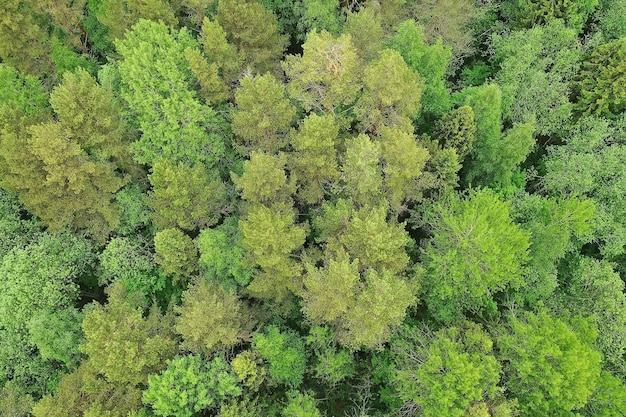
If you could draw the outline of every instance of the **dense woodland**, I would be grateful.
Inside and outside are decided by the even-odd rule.
[[[626,0],[1,0],[0,11],[0,416],[87,417],[211,416],[228,417],[406,417],[626,416]]]

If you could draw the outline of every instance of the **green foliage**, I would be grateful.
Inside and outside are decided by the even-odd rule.
[[[183,293],[181,307],[174,307],[177,314],[175,329],[183,338],[182,348],[195,353],[211,353],[219,349],[232,347],[248,336],[251,319],[246,307],[239,299],[236,294],[231,293],[218,284],[209,282],[205,280],[200,280]]]
[[[233,114],[233,132],[243,140],[236,144],[238,151],[243,155],[248,155],[253,151],[262,151],[274,154],[287,145],[287,135],[296,113],[296,109],[285,96],[285,86],[268,73],[262,76],[254,77],[246,77],[241,80],[241,87],[235,94],[237,106]]]
[[[149,225],[151,218],[146,196],[142,191],[138,183],[129,183],[117,192],[115,199],[120,213],[120,222],[117,231],[118,235],[128,236]]]
[[[581,46],[575,30],[566,28],[560,20],[555,20],[547,25],[514,32],[507,37],[495,36],[492,40],[495,51],[495,58],[501,67],[494,80],[502,87],[502,110],[504,120],[516,123],[524,121],[531,116],[535,116],[537,133],[542,135],[563,134],[569,123],[573,106],[569,101],[572,80],[578,69],[581,56]]]
[[[316,401],[311,394],[305,394],[295,391],[290,391],[288,394],[288,402],[282,412],[282,416],[287,417],[322,417],[322,415],[315,405]]]
[[[28,323],[35,314],[45,310],[53,311],[73,306],[79,294],[78,281],[94,263],[93,245],[85,239],[64,235],[55,236],[44,234],[36,241],[24,247],[17,246],[4,256],[0,265],[0,282],[3,289],[0,293],[0,327],[10,331],[25,330]]]
[[[542,182],[543,189],[548,193],[565,197],[576,196],[590,198],[595,206],[595,215],[593,223],[593,234],[602,254],[608,258],[620,256],[626,243],[626,224],[622,223],[626,215],[625,208],[621,197],[625,179],[623,168],[626,155],[624,143],[626,139],[626,119],[612,123],[603,119],[588,117],[582,119],[575,125],[570,128],[570,133],[562,146],[549,146],[545,164],[546,172]]]
[[[407,119],[416,114],[420,107],[420,101],[424,88],[423,80],[406,63],[400,54],[394,50],[386,49],[380,53],[378,57],[363,69],[363,92],[354,109],[357,119],[362,123],[364,130],[376,133],[381,126],[393,127],[397,125],[404,126],[408,123]]]
[[[218,0],[218,7],[216,19],[227,34],[229,42],[236,47],[239,55],[244,62],[244,66],[250,66],[254,73],[263,73],[275,69],[282,54],[286,43],[286,38],[280,35],[276,16],[268,10],[257,0]]]
[[[473,190],[465,199],[453,193],[423,208],[420,222],[430,230],[433,236],[427,243],[423,253],[425,299],[430,312],[438,319],[448,322],[455,320],[465,311],[475,312],[492,304],[492,295],[496,292],[521,286],[524,268],[529,258],[530,234],[511,221],[509,204],[502,201],[489,189]]]
[[[135,236],[131,237],[118,237],[111,239],[100,256],[100,265],[98,279],[100,285],[110,284],[117,281],[123,284],[126,289],[131,292],[139,292],[151,297],[167,291],[167,279],[157,267],[152,254],[150,244],[145,238]]]
[[[291,202],[291,195],[295,189],[295,185],[293,181],[288,179],[285,170],[286,158],[284,154],[274,155],[258,151],[254,151],[250,156],[250,160],[243,162],[243,173],[239,176],[235,174],[231,174],[234,183],[237,189],[241,190],[242,198],[247,201],[255,205],[262,204],[268,207],[275,205],[289,205]]]
[[[346,106],[354,102],[358,92],[361,88],[360,75],[360,63],[356,50],[353,46],[349,35],[342,35],[336,38],[326,31],[318,32],[314,30],[307,35],[306,42],[302,45],[303,51],[303,56],[287,55],[282,63],[282,67],[290,81],[287,90],[290,96],[301,103],[305,110],[337,114],[342,106]]]
[[[12,383],[10,382],[5,384],[0,390],[0,414],[13,417],[29,417],[33,406],[33,400],[31,396],[20,392],[20,390]]]
[[[148,388],[143,394],[143,401],[152,405],[154,412],[160,416],[170,416],[191,417],[196,413],[209,408],[215,408],[223,401],[232,396],[237,396],[241,394],[241,390],[237,385],[237,377],[230,372],[230,367],[221,358],[217,357],[210,362],[206,362],[199,356],[188,355],[169,360],[167,368],[158,375],[150,375]]]
[[[322,200],[327,192],[331,189],[333,184],[339,179],[340,174],[337,159],[337,153],[335,147],[338,142],[339,127],[334,117],[330,115],[319,116],[313,113],[303,120],[299,130],[291,134],[291,144],[294,149],[290,159],[291,174],[295,176],[299,183],[298,194],[309,203],[316,203]]]
[[[254,351],[246,350],[237,355],[231,362],[232,369],[237,375],[241,383],[247,388],[253,391],[257,391],[261,387],[267,376],[267,370],[263,365],[263,360]]]
[[[567,26],[576,29],[579,33],[586,22],[589,15],[598,5],[598,0],[563,0],[559,1],[543,0],[506,0],[502,7],[506,16],[514,27],[528,27],[537,26],[551,22],[557,19],[561,19],[566,22]]]
[[[353,354],[348,350],[335,346],[334,339],[334,333],[329,327],[321,326],[312,327],[305,341],[310,346],[314,353],[316,361],[313,369],[317,378],[331,387],[335,387],[339,383],[355,374],[355,362]]]
[[[424,78],[424,88],[421,100],[422,112],[429,114],[439,115],[449,110],[450,104],[450,95],[446,86],[445,79],[446,71],[452,56],[452,48],[443,44],[441,39],[437,39],[436,43],[430,45],[426,43],[423,27],[419,26],[412,20],[407,20],[397,26],[395,35],[388,42],[388,46],[400,53],[409,67]]]
[[[379,165],[379,144],[371,140],[366,134],[361,134],[356,137],[346,140],[346,150],[342,167],[342,176],[345,183],[345,192],[358,206],[375,205],[381,204],[382,199],[382,171]]]
[[[608,372],[602,371],[596,390],[589,399],[582,415],[588,416],[607,417],[618,417],[626,412],[626,387],[622,380],[612,375]]]
[[[307,273],[304,278],[303,311],[310,320],[317,324],[329,323],[334,326],[339,342],[355,350],[364,347],[378,347],[387,340],[392,327],[398,325],[405,316],[407,307],[415,301],[412,288],[399,274],[403,272],[409,262],[404,248],[408,241],[403,226],[386,222],[387,210],[383,207],[366,207],[353,213],[342,203],[335,207],[325,206],[326,217],[319,220],[316,225],[328,242],[325,266],[319,268],[306,262]],[[338,236],[324,236],[334,229],[339,232]]]
[[[568,274],[562,278],[565,282],[563,291],[560,291],[556,300],[556,314],[567,316],[577,314],[592,317],[598,329],[596,344],[609,368],[622,374],[626,371],[626,365],[624,361],[624,353],[626,353],[626,298],[623,292],[624,288],[624,283],[611,264],[607,262],[579,256],[569,263]]]
[[[82,317],[81,313],[74,308],[70,307],[62,310],[43,310],[37,313],[28,323],[28,330],[33,343],[36,345],[39,352],[43,359],[52,359],[64,363],[69,369],[79,362],[80,357],[78,349],[78,346],[82,339],[81,325]]]
[[[531,233],[530,258],[527,266],[524,285],[518,290],[518,295],[521,301],[533,305],[539,300],[548,298],[557,287],[557,263],[564,258],[566,254],[578,249],[591,238],[591,230],[594,207],[592,200],[582,200],[575,198],[570,198],[561,200],[546,198],[536,195],[520,194],[513,199],[513,216],[523,229],[527,230]]]
[[[45,395],[34,407],[32,412],[35,417],[82,417],[91,416],[126,417],[141,407],[141,390],[130,385],[112,383],[98,374],[97,370],[90,361],[85,361],[73,372],[62,377],[53,395]]]
[[[23,208],[19,203],[16,196],[0,188],[0,260],[13,248],[19,246],[25,246],[36,238],[41,231],[41,227],[35,219],[22,219],[19,215],[23,212]]]
[[[473,416],[472,411],[476,402],[493,399],[502,389],[496,386],[500,379],[501,366],[492,353],[493,343],[488,334],[474,323],[466,322],[462,326],[445,328],[433,334],[416,328],[405,327],[400,339],[392,344],[397,368],[396,375],[396,384],[400,397],[405,401],[411,401],[423,408],[423,415],[429,417],[434,416],[457,417]]]
[[[337,0],[302,0],[302,14],[298,22],[298,29],[300,33],[305,34],[313,30],[320,32],[324,30],[335,36],[339,35],[341,30],[342,22],[339,9],[339,5]]]
[[[227,34],[217,21],[213,21],[205,17],[203,21],[201,32],[199,38],[203,51],[208,63],[217,66],[226,84],[229,85],[240,78],[240,73],[243,62],[242,56],[238,55],[237,48],[228,42]]]
[[[184,28],[178,32],[169,28],[163,23],[140,20],[127,35],[125,39],[116,41],[116,47],[123,59],[118,62],[118,66],[122,85],[121,95],[128,103],[137,121],[142,134],[140,138],[131,145],[134,158],[138,163],[152,165],[161,157],[176,162],[182,161],[191,164],[201,162],[212,168],[224,154],[224,121],[215,111],[199,102],[192,88],[195,81],[184,52],[189,47],[193,48],[198,46],[188,30]]]
[[[149,194],[148,204],[154,212],[153,217],[155,226],[160,229],[173,228],[177,227],[187,231],[211,226],[217,223],[222,215],[228,210],[227,192],[224,183],[213,173],[200,163],[191,167],[182,163],[175,164],[167,160],[159,160],[154,163],[152,173],[149,178],[154,190]]]
[[[294,388],[298,387],[302,382],[306,364],[306,360],[303,340],[295,333],[291,331],[285,331],[281,332],[279,328],[275,326],[269,326],[264,333],[256,333],[253,338],[253,344],[254,348],[269,364],[269,374],[274,381],[279,384],[284,384]]]
[[[385,37],[385,33],[382,26],[382,20],[380,14],[376,12],[374,7],[361,7],[358,12],[349,12],[344,27],[343,33],[351,36],[352,43],[355,47],[360,58],[365,62],[373,60],[383,47],[383,42]]]
[[[59,368],[59,363],[44,359],[36,349],[38,342],[42,345],[46,354],[51,352],[53,356],[71,355],[76,346],[64,346],[52,353],[55,347],[48,345],[48,331],[53,332],[64,324],[58,322],[63,317],[61,311],[72,308],[79,296],[78,281],[89,272],[90,267],[95,263],[92,244],[87,240],[66,235],[52,236],[44,233],[36,240],[24,246],[19,245],[10,250],[0,261],[0,283],[3,289],[0,293],[0,383],[4,384],[8,380],[12,380],[23,392],[40,396],[46,391],[46,384],[54,379]],[[47,328],[33,334],[29,333],[29,325],[48,313],[61,315],[52,319]],[[67,323],[68,327],[72,327],[71,323]],[[45,350],[49,346],[52,350]]]
[[[555,415],[583,407],[595,389],[600,378],[600,354],[591,347],[595,340],[597,331],[591,319],[573,318],[569,324],[552,317],[545,312],[536,314],[526,313],[516,317],[511,317],[509,321],[510,329],[508,333],[497,337],[496,341],[502,359],[509,365],[505,371],[508,377],[507,389],[519,400],[523,415]]]
[[[467,88],[462,94],[464,105],[471,107],[474,112],[474,118],[476,125],[476,137],[473,149],[464,165],[465,183],[475,186],[497,186],[505,189],[511,185],[513,172],[520,163],[524,161],[534,144],[533,135],[535,127],[535,119],[531,116],[521,122],[516,123],[503,136],[502,131],[502,94],[500,89],[495,83],[478,87]]]
[[[253,268],[246,266],[244,261],[245,251],[240,245],[241,236],[232,218],[228,218],[222,225],[215,229],[206,229],[201,231],[196,241],[197,246],[200,253],[199,264],[200,271],[206,280],[217,282],[229,289],[235,289],[239,286],[246,286],[250,281],[255,272]]]
[[[165,361],[175,355],[175,345],[168,317],[163,317],[156,308],[152,308],[148,316],[144,318],[140,295],[127,293],[119,283],[108,287],[108,303],[104,306],[93,303],[85,314],[82,327],[86,340],[80,350],[89,356],[89,360],[96,370],[106,376],[107,380],[113,383],[130,384],[134,385],[147,383],[149,375],[157,372],[165,366]]]
[[[484,13],[483,9],[479,8],[476,2],[469,0],[440,0],[438,1],[429,1],[407,2],[410,13],[417,23],[424,28],[425,40],[432,44],[441,39],[444,45],[452,47],[453,58],[449,65],[456,68],[462,59],[474,53],[472,26]]]
[[[474,112],[470,106],[462,106],[445,114],[437,124],[436,131],[434,136],[442,146],[455,149],[458,156],[461,160],[472,151],[475,139],[476,131],[476,124],[474,118]]]
[[[103,25],[107,27],[109,36],[111,40],[122,39],[128,35],[127,32],[141,19],[156,21],[161,21],[169,25],[175,26],[178,22],[174,11],[169,4],[167,0],[150,0],[146,1],[132,0],[103,0],[96,13],[96,17]]]
[[[592,114],[609,118],[615,118],[626,110],[626,64],[626,37],[601,45],[584,61],[576,82],[577,101],[575,108],[577,112],[583,115],[588,115]]]
[[[359,267],[362,272],[369,267],[381,271],[386,270],[393,274],[400,273],[407,267],[409,259],[405,251],[406,247],[409,243],[409,239],[403,225],[394,221],[386,222],[387,212],[384,206],[377,207],[365,207],[354,212],[339,236],[334,239],[330,239],[328,244],[330,254],[336,248],[345,250],[354,259],[359,259]]]
[[[405,201],[419,201],[422,197],[421,192],[430,185],[424,181],[423,171],[430,156],[425,148],[418,146],[415,136],[396,128],[381,126],[379,132],[379,139],[384,178],[384,191],[391,208],[395,212],[403,211]]]
[[[166,229],[157,233],[154,238],[155,250],[155,260],[162,268],[165,273],[173,277],[175,282],[184,282],[189,280],[198,270],[197,264],[198,252],[191,238],[178,229]]]
[[[248,292],[257,297],[284,300],[291,291],[295,291],[299,288],[298,275],[298,266],[291,257],[292,252],[298,250],[305,242],[306,232],[299,226],[293,224],[295,219],[293,212],[282,213],[260,205],[254,205],[249,211],[246,219],[239,222],[239,226],[242,236],[241,245],[248,250],[255,263],[263,269],[264,273],[256,275],[248,287]]]
[[[32,115],[37,113],[47,106],[48,97],[39,80],[35,77],[27,74],[23,75],[13,68],[4,64],[0,65],[0,109],[8,105],[12,107],[16,107],[22,110],[28,115]]]
[[[626,2],[622,0],[605,0],[600,2],[600,7],[596,12],[596,18],[598,21],[599,28],[604,38],[609,41],[621,38],[626,36]]]
[[[219,73],[219,66],[216,62],[208,63],[206,59],[199,49],[188,47],[184,52],[190,68],[194,75],[197,79],[201,89],[201,93],[206,102],[210,104],[215,104],[226,100],[229,96],[229,92],[227,86],[224,82]]]
[[[0,123],[3,127],[0,136],[0,152],[2,185],[8,189],[17,192],[22,203],[43,220],[55,232],[69,226],[75,230],[84,231],[102,241],[119,222],[119,214],[113,203],[113,195],[125,182],[116,170],[126,165],[123,161],[125,149],[122,139],[124,126],[119,111],[112,102],[111,92],[99,86],[93,78],[83,70],[75,74],[66,74],[62,84],[54,89],[50,98],[50,102],[58,117],[58,121],[43,122],[45,118],[35,115],[28,116],[34,109],[28,106],[22,109],[3,107]],[[20,93],[37,100],[36,91]],[[7,104],[13,102],[19,106],[20,99],[7,97]]]

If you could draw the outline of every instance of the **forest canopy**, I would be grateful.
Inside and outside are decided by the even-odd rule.
[[[618,417],[626,415],[626,5],[623,0],[3,0],[0,13],[0,415],[14,417],[507,417],[540,416]]]

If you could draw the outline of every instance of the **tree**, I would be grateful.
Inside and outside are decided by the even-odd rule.
[[[122,284],[127,291],[134,293],[139,292],[151,300],[165,298],[165,303],[169,302],[169,298],[171,291],[171,282],[160,269],[154,260],[152,242],[140,236],[118,237],[111,239],[100,255],[100,262],[98,272],[98,285],[109,285],[115,282]]]
[[[44,28],[37,24],[36,16],[32,13],[33,5],[20,0],[11,0],[2,3],[3,22],[0,26],[0,53],[3,63],[26,73],[40,75],[52,73],[52,63],[48,55],[50,51],[48,46],[39,40],[47,39]]]
[[[286,38],[280,35],[276,16],[270,11],[264,8],[262,4],[256,0],[237,1],[233,0],[218,0],[218,6],[216,19],[227,34],[230,43],[237,47],[238,54],[243,58],[244,66],[250,66],[254,73],[264,73],[277,68],[286,43]]]
[[[466,56],[470,56],[474,51],[472,31],[470,30],[472,23],[476,22],[484,13],[484,9],[479,8],[475,2],[467,0],[460,1],[450,0],[441,1],[429,0],[422,0],[408,4],[409,13],[419,25],[423,27],[426,41],[433,44],[440,38],[444,45],[451,45],[454,59],[449,64],[456,68]]]
[[[248,250],[255,263],[263,269],[263,273],[255,276],[247,289],[253,296],[284,301],[290,292],[297,292],[300,287],[299,267],[290,255],[304,245],[306,234],[302,227],[294,224],[295,216],[290,210],[285,213],[276,211],[261,205],[254,205],[249,211],[245,220],[240,221],[239,226],[242,236],[242,246]]]
[[[185,282],[198,272],[197,266],[198,252],[191,238],[178,229],[166,229],[157,233],[154,238],[155,250],[155,260],[162,268],[165,273],[173,277],[175,282]]]
[[[257,205],[261,204],[267,207],[277,206],[284,207],[289,207],[292,203],[291,196],[295,190],[295,182],[292,178],[288,178],[285,171],[286,167],[287,158],[285,154],[274,155],[258,151],[254,151],[250,156],[250,160],[243,162],[243,172],[241,175],[231,174],[235,186],[241,191],[242,198],[253,205]]]
[[[148,387],[143,394],[143,401],[151,405],[156,414],[160,416],[170,416],[191,417],[196,413],[209,408],[215,408],[223,401],[232,396],[237,396],[241,394],[241,389],[237,385],[237,377],[233,375],[227,363],[219,357],[214,358],[211,362],[205,362],[200,356],[188,355],[169,360],[167,368],[157,375],[150,375]]]
[[[623,222],[626,207],[622,200],[622,185],[625,180],[622,169],[626,156],[626,149],[624,145],[626,126],[623,119],[613,122],[598,118],[586,117],[571,127],[564,145],[549,147],[545,161],[546,172],[541,184],[544,193],[565,198],[577,196],[591,199],[595,206],[595,214],[593,222],[593,240],[598,245],[602,255],[610,259],[623,255],[626,239],[626,226]]]
[[[395,35],[387,41],[388,47],[400,53],[407,65],[422,77],[424,86],[421,101],[422,112],[427,114],[440,115],[450,109],[450,94],[445,83],[446,71],[452,57],[452,48],[444,45],[440,37],[432,46],[426,43],[424,28],[418,25],[412,20],[407,20],[397,26]]]
[[[494,79],[502,89],[502,114],[505,121],[520,123],[532,116],[536,117],[536,132],[541,135],[563,134],[570,122],[572,106],[568,99],[571,92],[571,83],[578,69],[581,53],[581,46],[575,30],[566,28],[560,20],[555,20],[544,26],[539,26],[513,33],[505,37],[495,35],[492,41],[495,51],[495,58],[501,67]]]
[[[191,167],[182,163],[175,164],[167,160],[159,160],[154,163],[152,174],[148,176],[154,189],[149,193],[148,204],[153,210],[153,220],[156,227],[162,229],[177,227],[187,231],[211,226],[217,223],[222,215],[226,214],[228,210],[227,192],[224,183],[207,169],[203,164],[199,163]]]
[[[146,2],[142,2],[137,0],[104,0],[96,15],[99,21],[108,28],[109,36],[111,40],[122,39],[126,36],[128,31],[141,19],[156,21],[160,21],[172,26],[177,26],[178,20],[175,15],[175,11],[168,2],[167,0],[151,0]]]
[[[35,417],[80,417],[94,415],[104,415],[112,417],[126,417],[141,407],[141,390],[133,385],[113,383],[102,377],[91,362],[87,359],[76,370],[61,377],[53,395],[49,394],[43,397],[33,408],[32,412]]]
[[[286,147],[288,133],[296,113],[296,109],[285,95],[285,87],[272,74],[268,73],[262,76],[254,77],[246,77],[241,80],[241,88],[234,94],[237,106],[233,114],[233,132],[243,140],[236,144],[238,150],[242,155],[247,156],[253,151],[261,151],[273,154]]]
[[[81,324],[82,316],[80,312],[72,307],[59,310],[43,310],[32,317],[28,324],[28,329],[32,342],[36,345],[39,352],[43,359],[51,359],[64,363],[70,370],[80,362],[79,344],[82,340]]]
[[[144,318],[141,294],[129,294],[119,283],[108,287],[109,302],[104,306],[94,303],[85,313],[82,327],[86,340],[80,350],[89,356],[89,361],[96,370],[106,376],[107,381],[114,383],[135,385],[148,383],[148,376],[164,368],[166,360],[174,356],[176,349],[169,317],[163,317],[157,308],[152,308],[148,316]]]
[[[596,346],[603,356],[605,367],[617,373],[622,374],[626,371],[626,365],[623,358],[626,351],[626,298],[623,292],[624,284],[619,275],[609,262],[583,257],[574,257],[569,263],[568,267],[561,277],[563,290],[558,292],[555,302],[555,314],[564,318],[578,314],[592,318],[598,329],[598,335],[596,341]]]
[[[473,151],[464,164],[465,182],[471,185],[488,186],[506,188],[511,185],[513,172],[520,163],[524,161],[534,144],[533,134],[535,127],[535,119],[531,116],[522,122],[516,123],[503,136],[502,131],[501,102],[501,90],[496,84],[466,88],[464,104],[471,107],[474,112],[476,127],[476,138]]]
[[[128,103],[141,131],[141,137],[131,145],[135,161],[142,164],[152,165],[160,158],[165,158],[175,162],[185,162],[191,165],[200,162],[205,163],[209,168],[214,166],[224,154],[224,121],[214,110],[198,101],[192,87],[196,82],[184,52],[188,48],[197,48],[198,44],[185,28],[175,32],[163,23],[157,23],[146,20],[140,20],[127,35],[124,40],[116,40],[116,47],[122,58],[118,63],[121,85],[121,95]]]
[[[510,317],[508,332],[496,338],[496,343],[500,352],[500,359],[509,364],[505,371],[508,377],[507,388],[519,400],[522,412],[529,415],[556,415],[581,408],[585,405],[598,384],[601,369],[599,353],[592,348],[597,332],[591,321],[580,318],[573,318],[569,324],[551,316],[544,311],[537,314],[526,313],[516,317]]]
[[[391,208],[395,212],[401,212],[406,201],[417,201],[421,199],[421,192],[430,184],[424,184],[422,175],[426,164],[430,156],[425,148],[418,146],[415,136],[400,129],[381,126],[378,139],[380,146],[382,163],[384,175],[384,189]]]
[[[233,358],[231,362],[231,365],[234,372],[238,377],[241,384],[247,389],[254,392],[258,391],[267,378],[267,369],[263,364],[263,359],[255,352],[251,350],[244,350]]]
[[[245,306],[235,294],[225,289],[218,284],[200,280],[183,293],[182,303],[181,307],[174,307],[177,314],[175,330],[184,337],[181,347],[195,353],[211,353],[219,349],[229,348],[237,344],[242,340],[249,337],[251,318]]]
[[[298,193],[305,201],[311,204],[321,201],[330,188],[339,180],[340,173],[337,158],[337,153],[335,147],[338,143],[339,127],[333,116],[329,115],[319,116],[313,113],[302,121],[300,128],[297,132],[292,132],[291,139],[291,144],[294,148],[289,165],[299,184]]]
[[[338,114],[341,108],[353,103],[361,88],[360,75],[360,63],[356,50],[352,44],[350,35],[342,35],[336,38],[326,31],[318,33],[314,30],[307,35],[306,41],[303,45],[303,56],[288,55],[281,64],[289,80],[287,90],[290,96],[301,103],[305,110]]]
[[[376,348],[386,341],[392,327],[398,325],[404,317],[407,309],[414,302],[413,287],[400,276],[409,262],[404,247],[408,242],[402,225],[390,224],[386,222],[387,209],[383,207],[366,207],[351,214],[351,208],[339,204],[335,207],[325,206],[325,217],[316,221],[316,226],[321,233],[321,239],[327,242],[323,268],[311,262],[304,263],[307,271],[303,279],[303,312],[315,324],[332,324],[339,340],[343,345],[355,350],[364,347]]]
[[[355,203],[360,206],[372,205],[373,206],[380,204],[383,198],[382,191],[382,171],[379,165],[379,161],[380,145],[369,138],[366,134],[361,134],[356,137],[346,139],[346,149],[343,162],[341,167],[342,171],[342,178],[345,185],[345,193]]]
[[[299,33],[304,34],[308,33],[312,30],[320,31],[324,30],[335,36],[340,35],[342,23],[342,18],[337,0],[302,0],[302,13],[298,21],[298,29]]]
[[[295,388],[301,385],[306,366],[306,360],[303,341],[294,331],[285,331],[281,332],[277,326],[269,326],[264,333],[256,333],[253,338],[253,347],[269,364],[269,374],[276,383],[288,385],[290,387]]]
[[[445,114],[437,123],[434,136],[443,147],[454,148],[459,158],[462,159],[472,152],[476,135],[476,124],[474,118],[474,112],[470,106],[461,106]]]
[[[315,405],[316,401],[311,394],[305,394],[295,391],[290,391],[288,394],[288,402],[282,412],[282,416],[287,417],[322,417],[322,415]]]
[[[502,390],[497,385],[500,379],[501,367],[493,352],[493,343],[488,334],[477,324],[466,322],[457,327],[444,328],[433,334],[426,329],[406,326],[400,334],[400,339],[393,342],[393,355],[396,368],[396,386],[402,400],[406,402],[410,401],[421,407],[425,416],[465,417],[474,416],[469,412],[478,401],[491,400]]]
[[[199,40],[202,45],[202,49],[209,65],[216,65],[227,86],[231,86],[235,82],[240,79],[240,74],[243,63],[243,57],[239,55],[235,46],[229,43],[226,32],[218,22],[204,17]]]
[[[359,12],[348,12],[346,21],[344,25],[343,33],[349,35],[358,55],[365,63],[373,60],[383,48],[383,42],[385,37],[385,33],[382,26],[382,22],[380,14],[376,12],[374,7],[368,6],[359,9]]]
[[[363,92],[356,105],[354,111],[357,118],[363,125],[364,130],[375,134],[381,126],[391,127],[407,125],[407,119],[417,114],[420,107],[420,101],[424,88],[424,84],[420,76],[407,66],[400,54],[394,50],[386,49],[379,54],[378,58],[365,67],[363,77]]]
[[[337,346],[334,333],[331,328],[324,326],[317,326],[310,329],[309,334],[306,338],[306,342],[309,348],[313,351],[316,362],[313,368],[317,379],[332,388],[337,386],[341,382],[352,376],[356,373],[354,354],[347,349]]]
[[[589,16],[598,5],[598,0],[567,0],[558,2],[554,2],[546,0],[506,0],[502,8],[506,17],[510,20],[514,28],[539,26],[543,24],[548,24],[557,19],[561,19],[570,27],[576,29],[579,33],[584,26]]]
[[[68,359],[75,351],[76,346],[64,345],[57,349],[48,343],[46,332],[52,332],[62,326],[64,311],[72,309],[79,296],[79,280],[91,272],[90,268],[94,263],[93,245],[85,239],[75,237],[65,234],[55,236],[45,234],[24,246],[18,245],[0,259],[0,280],[3,290],[0,294],[0,385],[11,380],[22,392],[39,396],[46,392],[46,386],[56,375],[62,367],[61,363],[50,359]],[[46,316],[50,319],[43,331],[38,331],[36,322]],[[48,358],[43,359],[42,354],[51,354]],[[37,351],[38,343],[44,349]],[[72,323],[68,321],[66,325],[72,328]],[[73,318],[71,314],[64,319]]]
[[[0,172],[3,186],[19,194],[21,202],[44,221],[53,230],[59,231],[68,226],[75,230],[81,230],[102,240],[118,225],[119,215],[113,202],[114,194],[126,182],[117,170],[128,166],[124,161],[123,125],[119,111],[112,102],[112,94],[98,85],[94,79],[83,70],[65,76],[62,84],[53,90],[50,101],[58,117],[59,121],[45,121],[45,116],[39,116],[30,103],[22,109],[3,107],[2,117],[4,126],[0,139],[0,158],[4,161]],[[39,94],[35,91],[23,91],[36,101]],[[7,102],[17,103],[9,96]]]
[[[579,250],[581,246],[591,240],[592,234],[592,220],[594,213],[594,203],[590,200],[583,200],[575,198],[561,199],[546,198],[539,195],[518,194],[512,201],[512,215],[520,226],[531,233],[529,253],[530,257],[525,274],[525,283],[517,292],[517,299],[529,305],[534,305],[540,300],[548,298],[558,286],[557,273],[558,262],[565,258],[567,254]]]
[[[477,311],[492,304],[492,294],[510,288],[518,288],[523,284],[522,277],[525,265],[529,259],[530,233],[522,229],[511,220],[509,204],[500,200],[495,193],[487,189],[471,191],[465,199],[455,194],[449,195],[422,208],[422,215],[419,222],[430,230],[432,236],[423,250],[423,256],[425,300],[431,313],[438,319],[447,322],[455,321],[465,311]]]
[[[588,115],[593,114],[609,118],[616,118],[626,110],[626,89],[623,85],[626,81],[626,37],[601,45],[583,62],[581,70],[577,77],[576,89],[577,99],[575,110],[582,115]]]
[[[241,234],[237,227],[236,218],[226,218],[223,224],[214,229],[206,229],[202,230],[196,240],[196,244],[200,253],[199,264],[200,272],[206,280],[216,282],[228,289],[236,290],[240,286],[245,287],[250,281],[256,271],[245,263],[246,250],[241,246]]]

